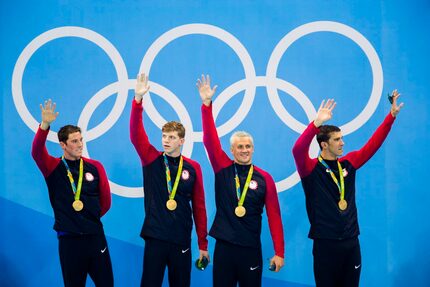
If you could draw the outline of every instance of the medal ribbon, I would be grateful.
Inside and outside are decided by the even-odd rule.
[[[167,187],[169,195],[169,200],[174,199],[177,189],[180,177],[182,172],[183,164],[183,159],[181,155],[178,169],[176,177],[173,188],[172,190],[171,177],[168,161],[167,157],[164,152],[163,154],[165,167],[166,173],[166,179]]]
[[[253,165],[251,165],[249,170],[247,178],[242,192],[241,193],[240,187],[240,183],[238,173],[236,168],[236,164],[234,164],[235,172],[235,181],[237,198],[239,202],[238,201],[238,206],[243,206],[243,205],[248,189],[252,177],[253,171]]]
[[[340,185],[335,175],[328,165],[321,156],[320,154],[318,158],[318,159],[320,163],[322,163],[326,169],[330,172],[331,177],[338,187],[340,195],[340,200],[344,200],[345,189],[344,186],[344,180],[342,168],[339,162],[340,161],[337,161],[339,173],[340,181]]]
[[[69,179],[73,192],[75,196],[75,200],[79,200],[82,186],[83,172],[83,162],[82,158],[80,159],[79,172],[78,184],[77,188],[72,175],[72,174],[66,160],[65,160],[64,156],[62,156],[62,160],[67,170],[67,175]]]

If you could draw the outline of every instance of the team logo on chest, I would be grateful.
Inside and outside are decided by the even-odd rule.
[[[183,170],[181,175],[183,180],[188,180],[190,176],[189,171],[187,170]]]
[[[257,181],[253,180],[251,180],[249,184],[249,188],[253,190],[256,190],[258,187],[258,185]]]
[[[348,174],[348,172],[345,167],[342,171],[343,175],[343,177],[346,177]]]
[[[87,172],[86,171],[85,176],[86,181],[89,181],[90,182],[94,180],[94,176],[89,172]]]

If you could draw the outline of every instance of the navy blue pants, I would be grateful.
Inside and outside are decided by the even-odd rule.
[[[351,238],[353,239],[340,240],[314,239],[313,249],[314,263],[314,274],[316,285],[318,287],[352,287],[359,286],[359,282],[361,270],[361,255],[360,246],[358,238]]]
[[[261,246],[257,248],[246,247],[233,244],[217,239],[215,247],[213,263],[213,287],[236,287],[238,282],[240,287],[257,287],[261,286],[262,274],[262,257]]]
[[[141,282],[141,287],[158,287],[162,286],[166,265],[168,268],[168,278],[170,287],[190,287],[191,259],[191,250],[190,246],[183,246],[172,243],[151,238],[145,238],[145,243],[143,265],[143,270]]]
[[[85,287],[87,276],[89,274],[96,287],[110,287],[114,285],[112,266],[108,247],[104,234],[99,235],[64,235],[58,236],[59,244],[59,250],[60,260],[64,284],[67,287]]]

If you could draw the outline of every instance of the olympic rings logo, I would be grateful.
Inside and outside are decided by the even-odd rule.
[[[257,87],[266,87],[270,103],[276,114],[282,121],[286,125],[299,134],[306,128],[307,124],[300,122],[290,115],[282,103],[278,94],[279,89],[291,95],[300,105],[304,110],[309,121],[313,119],[316,113],[314,105],[298,87],[276,76],[279,63],[283,54],[295,41],[309,34],[320,32],[331,32],[339,34],[348,38],[354,42],[363,50],[371,65],[373,85],[370,97],[364,109],[356,118],[341,126],[344,135],[354,132],[367,122],[374,112],[381,98],[383,85],[383,75],[382,66],[375,50],[368,40],[356,30],[346,25],[337,22],[327,21],[318,21],[305,24],[296,28],[283,37],[273,50],[268,63],[265,76],[257,76],[252,60],[248,52],[238,39],[226,31],[216,26],[205,24],[190,24],[179,26],[164,33],[149,47],[140,65],[140,72],[144,72],[149,75],[152,64],[156,56],[167,44],[181,37],[194,34],[208,35],[224,42],[236,53],[243,65],[245,73],[245,78],[229,86],[218,95],[213,103],[213,114],[216,119],[222,107],[235,95],[241,91],[245,91],[243,100],[235,114],[226,122],[217,128],[220,138],[234,130],[246,117],[253,103]],[[80,27],[67,26],[53,29],[45,32],[35,38],[24,48],[15,65],[12,78],[12,93],[15,106],[24,123],[36,133],[39,124],[30,113],[25,104],[22,91],[22,83],[23,73],[28,62],[34,53],[45,44],[56,39],[66,37],[76,37],[88,40],[101,48],[108,56],[114,65],[118,81],[108,85],[97,92],[86,104],[79,117],[78,123],[86,137],[86,142],[96,139],[108,131],[117,121],[125,108],[129,89],[134,89],[136,80],[128,78],[126,67],[122,57],[116,49],[106,38],[91,30]],[[154,82],[150,82],[152,92],[160,96],[174,108],[183,124],[187,127],[187,133],[183,151],[184,156],[191,156],[194,142],[202,142],[202,131],[194,131],[191,119],[185,107],[178,97],[165,87]],[[91,129],[87,130],[90,119],[97,107],[107,99],[114,94],[118,95],[111,111],[103,121]],[[142,187],[128,187],[109,181],[113,193],[126,197],[143,197]],[[150,92],[145,97],[145,110],[150,119],[160,128],[166,121],[158,112],[151,100]],[[286,178],[276,182],[278,192],[284,191],[292,187],[300,181],[297,170]],[[55,132],[49,131],[48,141],[58,142]],[[311,146],[311,153],[317,155],[318,147],[314,142]],[[90,157],[85,143],[83,156]]]

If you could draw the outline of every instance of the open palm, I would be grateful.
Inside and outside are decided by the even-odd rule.
[[[144,73],[137,75],[137,79],[135,89],[135,99],[140,102],[145,94],[147,93],[150,87],[148,84],[148,76]]]
[[[200,79],[197,80],[197,85],[199,93],[203,103],[208,106],[212,100],[212,98],[215,92],[217,87],[216,84],[212,89],[210,86],[210,78],[208,74],[206,77],[203,74]]]

